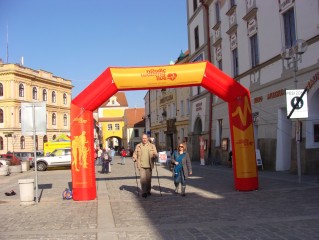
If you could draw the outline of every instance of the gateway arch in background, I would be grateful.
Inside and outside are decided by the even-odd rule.
[[[73,199],[77,201],[95,200],[96,196],[96,184],[94,158],[93,111],[118,91],[180,87],[189,86],[202,86],[228,103],[229,120],[230,124],[232,145],[235,189],[241,191],[249,191],[258,189],[258,181],[255,150],[252,120],[252,114],[249,90],[244,87],[210,63],[206,61],[177,65],[161,66],[139,67],[129,68],[109,67],[94,81],[75,98],[71,101],[71,126],[72,160],[71,164]]]

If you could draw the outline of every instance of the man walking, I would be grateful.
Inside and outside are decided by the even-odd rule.
[[[135,163],[136,161],[140,174],[140,180],[142,191],[142,197],[146,198],[149,195],[151,195],[151,186],[152,170],[154,167],[154,160],[156,159],[157,155],[157,151],[155,145],[149,142],[147,134],[143,134],[142,137],[142,142],[137,145],[133,154],[132,158]]]

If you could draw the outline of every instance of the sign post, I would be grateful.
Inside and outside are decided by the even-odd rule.
[[[297,151],[297,159],[298,179],[299,183],[301,183],[301,169],[300,148],[300,143],[302,138],[301,129],[301,123],[299,119],[302,118],[308,118],[307,94],[307,88],[305,89],[286,90],[287,110],[287,117],[288,119],[292,118],[296,118],[296,134],[295,139],[296,137]]]
[[[36,195],[36,203],[38,203],[38,181],[37,166],[36,143],[36,136],[39,135],[45,135],[46,133],[46,102],[36,102],[30,103],[25,102],[21,103],[21,129],[22,135],[31,136],[33,136],[34,159],[35,167],[34,165],[35,171],[35,175]]]

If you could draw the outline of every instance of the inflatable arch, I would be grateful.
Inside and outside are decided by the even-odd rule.
[[[72,176],[73,200],[78,201],[94,200],[96,197],[96,187],[94,157],[93,112],[96,109],[104,102],[120,90],[132,90],[151,89],[201,85],[228,103],[228,108],[230,123],[233,157],[233,167],[234,173],[235,189],[241,191],[249,191],[258,189],[258,182],[251,107],[249,90],[244,87],[210,63],[206,61],[179,65],[159,66],[126,68],[114,67],[108,68],[94,81],[76,97],[71,101],[71,137],[72,159],[71,168]]]

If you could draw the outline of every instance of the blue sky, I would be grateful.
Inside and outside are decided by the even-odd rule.
[[[0,0],[0,57],[5,63],[7,56],[7,25],[8,27],[8,55],[9,63],[19,63],[23,55],[25,66],[37,70],[41,69],[52,73],[57,76],[70,80],[74,86],[72,96],[75,97],[102,73],[108,67],[127,67],[168,65],[171,60],[176,60],[180,52],[188,50],[187,35],[187,16],[185,0],[124,0],[118,1],[102,0]],[[127,91],[126,95],[130,107],[144,107],[144,98],[146,90],[141,91]]]

